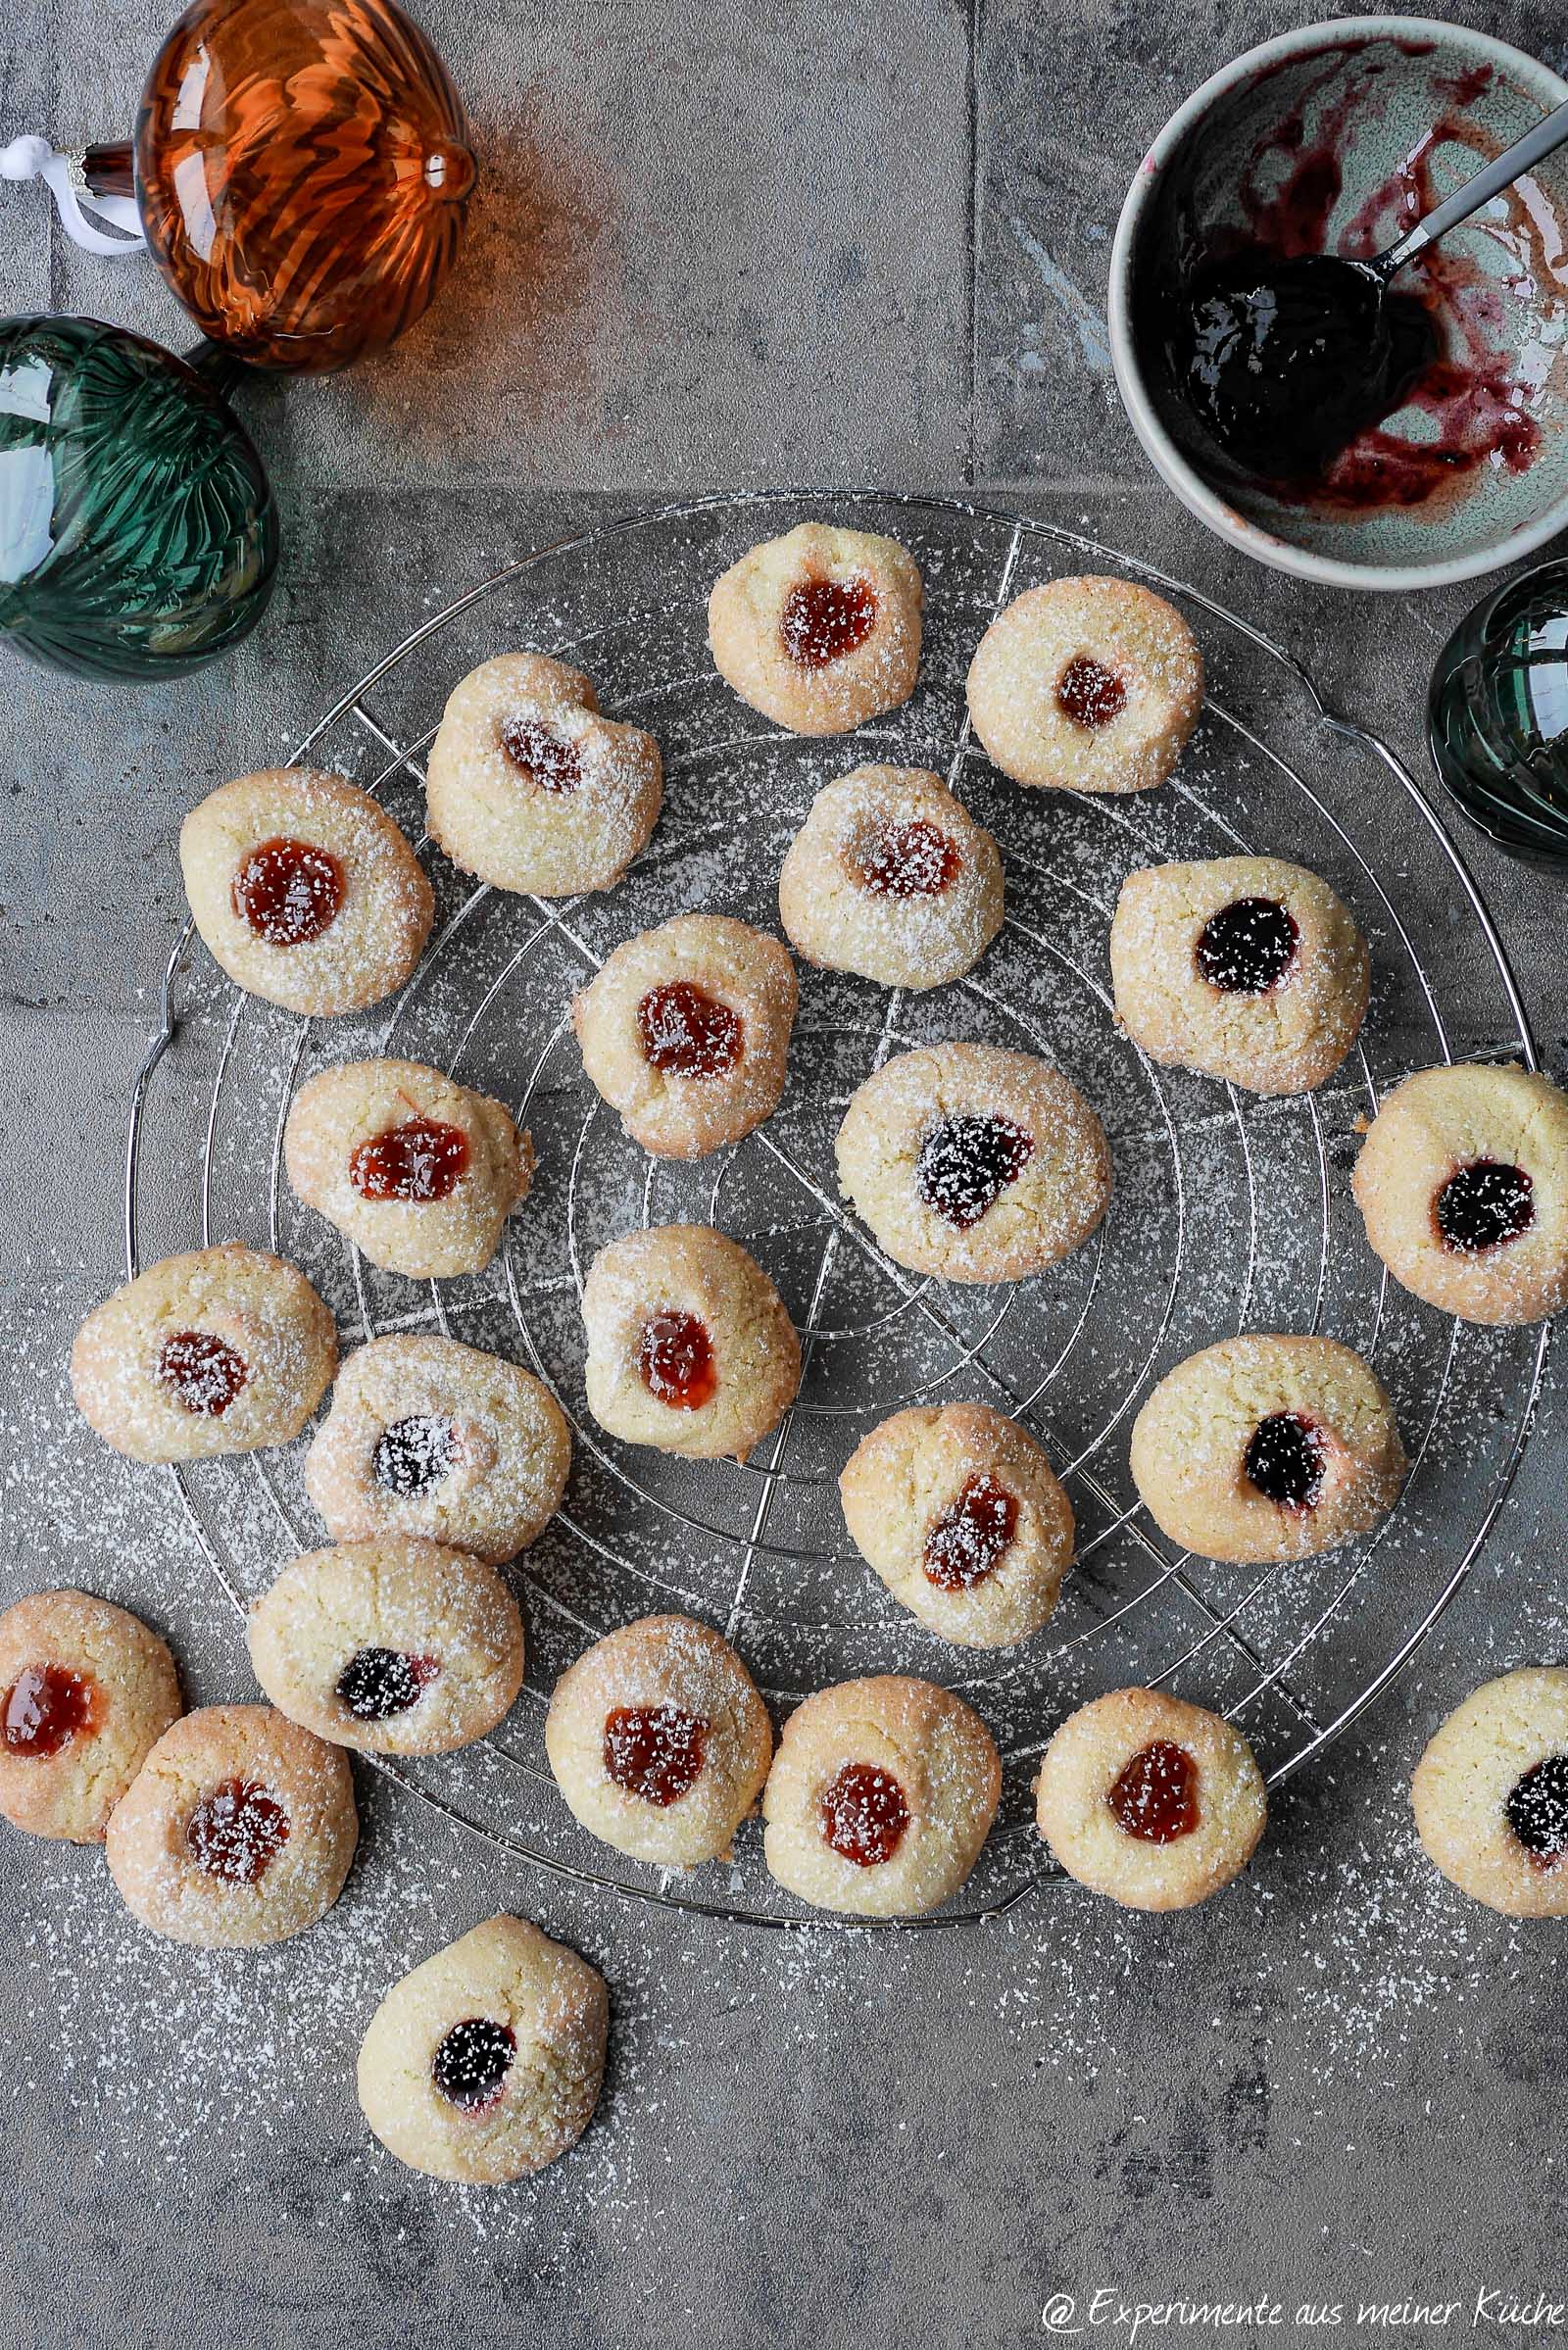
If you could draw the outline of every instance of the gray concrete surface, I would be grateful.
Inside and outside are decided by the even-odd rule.
[[[1125,2343],[1131,2327],[1092,2298],[1279,2304],[1217,2334],[1230,2342],[1555,2337],[1476,2295],[1568,2296],[1560,2116],[1568,2019],[1561,1932],[1513,1927],[1466,1904],[1422,1864],[1406,1819],[1407,1771],[1435,1721],[1490,1671],[1568,1650],[1561,1588],[1563,1389],[1553,1380],[1520,1484],[1470,1585],[1392,1696],[1279,1801],[1266,1858],[1228,1899],[1174,1921],[1122,1917],[1067,1887],[983,1934],[915,1941],[702,1931],[514,1870],[379,1783],[366,1783],[367,1852],[337,1912],[314,1934],[254,1961],[197,1961],[131,1929],[93,1855],[0,1837],[1,2194],[10,2228],[0,2340],[34,2350],[467,2345],[1027,2344],[1055,2325]],[[1242,600],[1413,757],[1426,670],[1462,598],[1348,603],[1242,570],[1154,485],[1119,416],[1096,329],[1118,197],[1147,140],[1185,88],[1250,40],[1308,10],[1136,0],[865,0],[864,6],[443,0],[426,14],[474,108],[489,173],[466,265],[440,312],[377,370],[248,398],[289,522],[283,581],[269,624],[228,665],[156,694],[81,689],[0,657],[5,773],[0,1114],[6,1178],[3,1595],[79,1579],[168,1628],[198,1700],[248,1689],[242,1642],[160,1483],[106,1457],[70,1414],[62,1368],[74,1321],[118,1277],[122,1112],[180,904],[170,845],[180,813],[213,780],[263,760],[406,623],[507,555],[664,491],[800,480],[966,488],[1069,519]],[[601,2118],[577,2154],[529,2187],[485,2200],[418,2181],[367,2141],[350,2086],[357,2036],[384,1984],[416,1955],[504,1903],[523,1909],[599,1960],[614,1993],[612,2071]],[[141,1],[18,0],[1,34],[0,132],[119,128],[164,17]],[[88,261],[48,236],[36,191],[2,190],[4,306],[83,309],[182,343],[183,323],[149,272]],[[1549,1054],[1565,1061],[1559,891],[1476,853]],[[1478,4],[1468,15],[1568,66],[1557,7]],[[1446,2325],[1358,2325],[1358,2302],[1457,2304]],[[1300,2304],[1342,2305],[1338,2326],[1298,2321]]]

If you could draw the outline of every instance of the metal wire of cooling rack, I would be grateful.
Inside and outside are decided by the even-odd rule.
[[[370,1757],[442,1814],[547,1872],[732,1924],[941,1930],[994,1920],[1058,1874],[1033,1841],[1024,1776],[1106,1644],[1129,1659],[1120,1680],[1174,1685],[1247,1723],[1274,1788],[1318,1754],[1388,1689],[1461,1587],[1502,1506],[1529,1438],[1550,1329],[1499,1336],[1438,1319],[1394,1289],[1339,1213],[1345,1142],[1394,1077],[1426,1058],[1536,1056],[1529,1022],[1496,930],[1461,859],[1396,753],[1329,706],[1296,658],[1197,589],[1064,528],[950,500],[823,492],[688,501],[583,533],[510,563],[425,620],[344,693],[294,748],[291,764],[332,758],[376,794],[419,789],[446,689],[481,657],[525,642],[593,671],[607,711],[647,724],[662,741],[670,795],[652,850],[609,900],[540,901],[459,886],[418,840],[438,887],[438,925],[418,970],[368,1037],[336,1021],[328,1058],[396,1051],[486,1086],[541,1132],[554,1178],[515,1222],[491,1285],[395,1283],[294,1210],[281,1176],[283,1119],[303,1070],[322,1049],[321,1023],[277,1015],[191,959],[188,923],[164,972],[161,1023],[134,1080],[123,1172],[126,1272],[142,1264],[144,1156],[156,1072],[178,1044],[212,1066],[193,1154],[201,1244],[262,1215],[261,1242],[300,1262],[364,1337],[421,1327],[516,1352],[559,1395],[578,1450],[567,1506],[521,1565],[534,1648],[562,1657],[652,1603],[705,1612],[776,1668],[759,1676],[776,1705],[853,1670],[920,1669],[969,1694],[998,1729],[1012,1796],[962,1905],[921,1920],[839,1920],[760,1900],[760,1855],[735,1862],[722,1894],[684,1890],[591,1842],[566,1817],[541,1754],[542,1686],[488,1741],[431,1766]],[[568,999],[621,936],[707,902],[767,922],[778,856],[766,820],[792,831],[819,782],[862,755],[939,766],[1003,842],[1009,906],[1003,940],[969,978],[937,993],[940,1032],[999,1038],[1066,1061],[1102,1107],[1122,1101],[1113,1215],[1061,1278],[961,1295],[894,1265],[839,1200],[825,1145],[849,1091],[891,1053],[931,1038],[931,1004],[807,973],[787,1102],[755,1136],[679,1175],[625,1145],[577,1064]],[[1250,852],[1233,816],[1257,797],[1286,803],[1262,845],[1328,868],[1371,934],[1389,1004],[1376,1004],[1346,1087],[1279,1107],[1150,1063],[1120,1036],[1100,969],[1116,870],[1168,856]],[[1368,1541],[1307,1571],[1267,1569],[1240,1589],[1152,1532],[1113,1444],[1162,1366],[1233,1327],[1321,1328],[1327,1319],[1409,1376],[1400,1410],[1412,1470],[1399,1507]],[[910,1400],[954,1394],[956,1381],[1027,1423],[1071,1492],[1081,1535],[1063,1606],[1024,1659],[948,1650],[906,1621],[845,1543],[833,1480],[854,1436]],[[1187,607],[1208,641],[1207,757],[1138,805],[1015,791],[978,756],[962,705],[961,668],[986,622],[1020,588],[1068,564],[1131,574]],[[679,1218],[711,1222],[789,1259],[804,1357],[801,1395],[757,1460],[692,1474],[606,1438],[584,1408],[576,1305],[592,1251],[619,1228]],[[706,589],[720,568],[778,524],[780,509],[897,531],[927,573],[923,682],[909,710],[828,750],[760,726],[714,678],[706,652]],[[296,1449],[171,1471],[197,1542],[238,1610],[282,1557],[318,1542],[300,1494]],[[1363,847],[1323,753],[1342,743],[1392,785],[1384,837]],[[1461,930],[1474,953],[1463,988],[1416,941],[1426,927],[1449,955]],[[1270,739],[1285,694],[1317,763]],[[1403,1600],[1412,1559],[1429,1562],[1428,1494],[1441,1534],[1435,1577]],[[191,1072],[163,1107],[189,1113],[199,1093]],[[1100,1090],[1073,1063],[1093,1054]]]

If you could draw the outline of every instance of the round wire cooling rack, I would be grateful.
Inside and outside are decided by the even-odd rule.
[[[1057,526],[938,499],[774,493],[689,503],[608,525],[513,563],[425,621],[344,694],[299,743],[293,759],[352,774],[420,836],[422,761],[452,683],[485,657],[525,646],[589,671],[607,712],[649,727],[665,754],[666,808],[649,852],[609,895],[549,903],[469,886],[419,838],[439,907],[430,947],[403,995],[361,1019],[301,1021],[235,990],[183,933],[165,973],[162,1021],[134,1084],[124,1171],[127,1270],[175,1248],[242,1238],[298,1262],[333,1306],[346,1340],[429,1328],[518,1358],[550,1384],[573,1426],[576,1458],[564,1508],[515,1569],[530,1639],[527,1688],[498,1734],[460,1754],[378,1765],[488,1840],[547,1870],[689,1912],[767,1926],[847,1924],[792,1903],[765,1876],[757,1823],[742,1828],[733,1858],[681,1883],[619,1857],[575,1826],[549,1776],[541,1729],[554,1678],[590,1640],[634,1616],[674,1607],[725,1627],[777,1712],[823,1684],[870,1672],[919,1673],[961,1690],[992,1726],[1005,1766],[999,1823],[960,1901],[903,1930],[981,1923],[1055,1876],[1034,1835],[1029,1782],[1064,1713],[1106,1687],[1160,1685],[1240,1720],[1276,1787],[1354,1721],[1404,1666],[1472,1567],[1522,1458],[1543,1375],[1548,1329],[1486,1330],[1438,1317],[1385,1278],[1347,1197],[1359,1121],[1409,1068],[1457,1057],[1536,1059],[1528,1020],[1497,934],[1459,857],[1396,754],[1331,709],[1293,656],[1196,589]],[[942,771],[1003,846],[1008,912],[1002,936],[967,980],[918,995],[805,969],[788,1094],[773,1119],[740,1144],[690,1165],[647,1159],[585,1079],[569,1023],[570,999],[619,941],[683,909],[726,911],[772,927],[782,853],[821,784],[867,758]],[[1080,1255],[1030,1283],[966,1290],[893,1265],[839,1200],[831,1145],[849,1096],[889,1053],[945,1037],[1016,1046],[1059,1062],[1102,1111],[1116,1166],[1111,1213]],[[1360,1545],[1259,1573],[1177,1553],[1145,1517],[1126,1469],[1126,1432],[1140,1400],[1174,1360],[1232,1331],[1327,1331],[1369,1355],[1394,1398],[1412,1467],[1398,1509]],[[1248,851],[1282,853],[1326,875],[1351,906],[1374,952],[1374,1002],[1357,1053],[1318,1095],[1271,1102],[1147,1061],[1114,1025],[1104,939],[1120,879],[1139,864]],[[1051,1627],[1011,1652],[955,1651],[898,1608],[847,1541],[835,1480],[861,1434],[907,1402],[989,1400],[1026,1423],[1064,1477],[1079,1523],[1078,1553]],[[1136,575],[1181,605],[1202,640],[1210,680],[1203,719],[1170,785],[1127,800],[1021,791],[993,770],[969,736],[962,678],[984,625],[1012,596],[1054,574],[1091,568]],[[486,1275],[418,1286],[374,1269],[291,1196],[281,1175],[281,1126],[296,1087],[318,1066],[379,1051],[429,1062],[503,1099],[534,1135],[540,1171]],[[746,1464],[683,1463],[608,1438],[585,1408],[579,1293],[594,1252],[634,1225],[710,1221],[750,1247],[777,1282],[803,1336],[803,1389],[779,1430]],[[901,537],[926,579],[926,641],[918,691],[902,710],[832,743],[770,728],[714,677],[706,643],[710,581],[755,540],[820,514]],[[172,1471],[202,1550],[240,1610],[289,1556],[323,1540],[301,1485],[302,1445]]]

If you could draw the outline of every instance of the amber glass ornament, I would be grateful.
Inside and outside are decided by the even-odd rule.
[[[256,367],[294,372],[331,371],[386,347],[424,312],[452,266],[476,174],[463,107],[440,61],[416,26],[388,0],[200,0],[174,25],[152,66],[130,144],[88,148],[81,167],[88,186],[100,194],[134,193],[151,252],[173,291],[212,342]]]

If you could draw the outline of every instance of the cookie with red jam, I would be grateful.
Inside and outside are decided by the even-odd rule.
[[[973,968],[1003,926],[1004,870],[996,842],[934,772],[871,764],[856,770],[821,790],[786,855],[779,885],[780,918],[794,948],[809,963],[858,975],[890,987],[921,991],[954,981]]]
[[[882,1917],[925,1915],[957,1893],[973,1870],[994,1818],[1001,1792],[1000,1761],[990,1732],[964,1699],[922,1680],[886,1675],[831,1687],[806,1699],[785,1726],[763,1796],[765,1859],[775,1882],[811,1906],[852,1914]]]
[[[316,1409],[336,1368],[337,1341],[332,1314],[304,1275],[278,1257],[232,1243],[171,1257],[149,1267],[89,1314],[77,1333],[71,1356],[71,1380],[76,1406],[96,1432],[117,1450],[145,1463],[167,1463],[281,1445],[298,1436]]]
[[[687,1869],[728,1853],[735,1831],[757,1805],[772,1754],[772,1733],[766,1709],[739,1655],[716,1631],[688,1617],[645,1617],[607,1635],[580,1657],[557,1682],[546,1722],[546,1748],[557,1783],[575,1819],[606,1844],[655,1866]]]
[[[0,1614],[0,1814],[33,1834],[84,1843],[102,1842],[111,1812],[136,1776],[153,1745],[183,1709],[174,1662],[163,1640],[132,1614],[89,1594],[69,1588],[24,1597]]]
[[[914,691],[920,659],[923,589],[919,569],[906,549],[892,537],[809,520],[747,553],[716,581],[710,597],[709,640],[718,673],[748,705],[794,733],[818,737],[848,731],[903,705]]]
[[[587,1076],[637,1143],[656,1156],[692,1159],[738,1141],[771,1116],[782,1097],[799,991],[792,958],[778,940],[727,915],[683,914],[619,946],[573,1003],[572,1018]]]
[[[1126,1907],[1157,1911],[1193,1907],[1235,1880],[1246,1868],[1261,1836],[1267,1816],[1264,1785],[1250,1745],[1235,1726],[1205,1709],[1155,1690],[1134,1688],[1113,1692],[1081,1708],[1060,1726],[1047,1749],[1036,1787],[1038,1828],[1057,1861],[1075,1880]]]
[[[254,1947],[286,1939],[314,1925],[337,1901],[358,1841],[358,1817],[347,1755],[265,1704],[230,1704],[198,1709],[175,1722],[153,1746],[140,1772],[110,1817],[105,1847],[111,1874],[129,1910],[150,1930],[177,1942],[212,1948]]]

